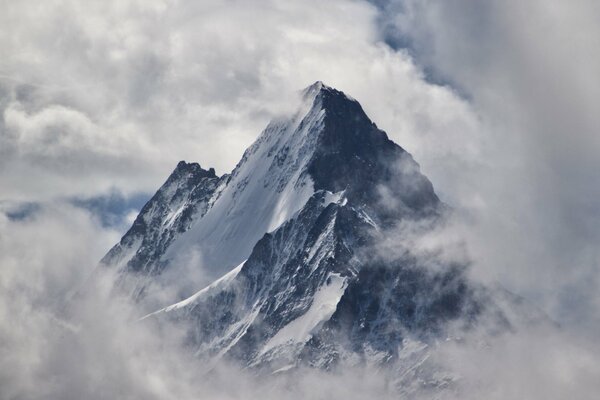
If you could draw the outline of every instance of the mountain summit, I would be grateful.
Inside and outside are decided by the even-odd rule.
[[[144,207],[126,235],[101,261],[106,267],[115,269],[120,276],[118,285],[152,312],[148,317],[183,326],[187,333],[186,344],[200,357],[213,361],[224,358],[237,360],[248,367],[278,372],[302,365],[329,369],[347,363],[393,364],[409,370],[401,376],[411,376],[423,368],[411,368],[423,358],[430,344],[449,337],[456,327],[473,325],[487,310],[496,309],[494,318],[500,325],[507,321],[481,290],[466,279],[464,265],[437,260],[434,255],[415,254],[402,236],[409,231],[425,231],[443,220],[445,207],[411,155],[395,143],[368,118],[358,101],[318,81],[303,91],[298,109],[292,116],[272,121],[248,149],[231,174],[220,176],[195,164],[180,162],[174,172]]]

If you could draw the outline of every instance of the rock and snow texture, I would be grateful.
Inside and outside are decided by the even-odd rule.
[[[325,111],[320,100],[321,84],[316,84],[303,92],[299,109],[294,115],[271,122],[255,142],[245,153],[231,174],[217,177],[212,169],[204,172],[198,165],[181,162],[163,186],[143,209],[130,230],[102,261],[102,263],[123,270],[127,286],[136,296],[148,295],[150,283],[162,282],[155,289],[177,296],[189,294],[188,285],[179,286],[176,281],[185,273],[187,280],[196,283],[215,279],[233,268],[247,258],[256,242],[266,233],[274,230],[302,208],[315,190],[308,169],[318,147],[323,127]]]
[[[425,265],[430,263],[401,248],[391,257],[377,253],[375,244],[384,240],[397,224],[441,220],[445,209],[416,162],[369,119],[358,102],[339,91],[317,82],[302,93],[302,104],[293,116],[271,122],[229,175],[219,177],[195,164],[180,163],[169,179],[143,209],[128,233],[102,262],[121,271],[123,285],[137,297],[152,296],[152,290],[169,293],[148,317],[179,324],[187,330],[186,344],[199,356],[212,360],[232,358],[247,366],[280,373],[300,364],[329,369],[344,363],[397,364],[404,377],[420,370],[429,344],[449,336],[449,325],[474,323],[487,306],[480,289],[466,281],[463,265],[440,265],[432,269]],[[189,286],[198,283],[197,275],[210,279],[211,285]]]
[[[276,347],[289,344],[306,343],[312,336],[313,332],[316,332],[322,323],[329,320],[335,311],[346,287],[347,279],[338,274],[332,273],[327,279],[324,285],[320,286],[314,294],[310,308],[303,314],[289,323],[281,329],[271,338],[266,342],[261,351],[262,354]]]
[[[247,258],[256,242],[267,232],[274,230],[301,208],[314,192],[313,183],[306,170],[309,162],[316,149],[318,136],[322,129],[324,110],[309,99],[304,101],[298,113],[290,118],[270,123],[257,140],[244,154],[241,160],[231,174],[226,187],[210,210],[166,252],[165,259],[177,262],[189,262],[187,258],[192,254],[196,256],[198,262],[214,276],[219,276]]]
[[[101,264],[117,269],[120,276],[119,286],[126,290],[135,298],[140,298],[154,277],[160,274],[165,267],[162,257],[164,253],[197,219],[202,217],[213,204],[228,177],[217,177],[214,169],[204,170],[196,163],[187,163],[182,161],[163,185],[142,209],[131,227],[118,244],[114,246],[102,260]]]

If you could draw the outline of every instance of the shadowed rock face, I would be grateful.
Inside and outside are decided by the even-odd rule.
[[[123,276],[140,275],[158,279],[173,268],[168,254],[212,243],[211,254],[220,254],[221,246],[237,255],[225,258],[238,263],[223,270],[223,277],[188,298],[154,312],[152,316],[168,323],[180,324],[187,329],[186,343],[199,356],[209,359],[232,358],[250,367],[271,371],[303,364],[326,369],[349,363],[406,363],[406,340],[427,345],[447,337],[452,325],[472,326],[488,307],[489,298],[465,278],[465,265],[436,263],[436,268],[430,268],[430,259],[424,260],[399,244],[396,257],[383,257],[376,244],[389,239],[397,224],[423,223],[432,227],[443,218],[445,208],[409,153],[396,144],[367,117],[359,103],[339,91],[317,82],[303,92],[304,103],[293,117],[271,123],[245,154],[233,173],[218,178],[212,169],[205,171],[197,164],[180,163],[171,176],[144,208],[122,241],[103,259],[103,263],[121,265]],[[134,294],[143,292],[144,282]],[[247,226],[261,228],[250,232]]]
[[[376,205],[378,201],[378,187],[383,184],[395,198],[402,201],[406,207],[414,211],[431,210],[439,205],[439,201],[429,180],[419,172],[419,167],[407,152],[388,138],[386,133],[378,128],[367,116],[358,102],[345,96],[342,92],[323,86],[319,95],[322,106],[325,111],[324,126],[317,149],[308,170],[315,183],[315,188],[336,192],[347,190],[346,197],[357,204],[363,203]]]

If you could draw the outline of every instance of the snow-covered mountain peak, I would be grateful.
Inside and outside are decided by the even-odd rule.
[[[316,82],[308,86],[301,91],[302,98],[305,99],[310,100],[314,100],[317,95],[323,90],[331,90],[332,88],[326,85],[321,81],[316,81]]]
[[[326,93],[334,93],[345,97],[352,101],[356,101],[351,97],[343,92],[338,90],[333,87],[326,84],[321,81],[317,81],[312,84],[308,86],[301,91],[302,98],[306,99],[313,100],[321,94]]]
[[[135,288],[132,292],[145,296],[149,295],[148,281],[160,288],[162,301],[168,297],[174,302],[190,295],[231,270],[249,257],[255,245],[266,233],[275,231],[301,211],[313,196],[343,194],[344,200],[377,226],[403,216],[434,211],[438,208],[439,201],[426,177],[420,174],[418,166],[407,152],[390,140],[368,117],[358,102],[340,91],[317,82],[304,90],[305,95],[295,113],[272,121],[247,150],[231,174],[218,177],[213,169],[203,170],[198,163],[180,162],[169,178],[143,210],[130,231],[103,261],[107,264],[115,264],[128,276],[134,273]],[[397,212],[398,207],[380,204],[386,195],[399,205],[401,213]]]

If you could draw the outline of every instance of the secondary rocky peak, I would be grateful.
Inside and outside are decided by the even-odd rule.
[[[182,159],[177,165],[175,169],[171,175],[180,176],[188,173],[200,177],[216,177],[215,169],[210,167],[207,171],[201,167],[199,163],[195,162],[188,163]]]

